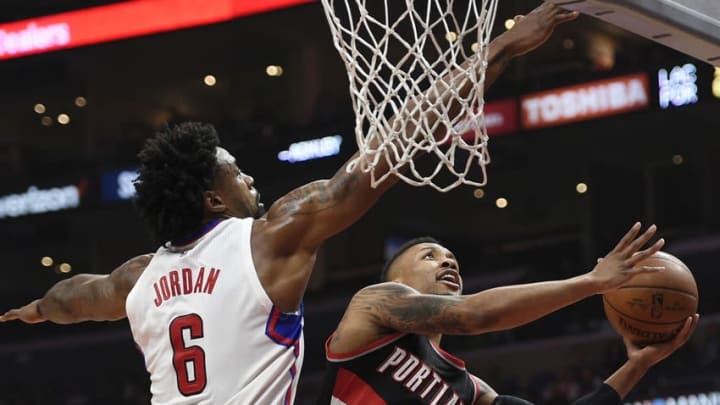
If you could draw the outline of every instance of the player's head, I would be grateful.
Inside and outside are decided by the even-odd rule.
[[[136,204],[140,214],[160,241],[170,241],[184,238],[196,231],[205,222],[213,218],[233,216],[238,217],[260,216],[264,208],[259,201],[259,193],[254,189],[252,177],[243,174],[236,165],[234,157],[219,145],[217,133],[212,125],[189,122],[171,126],[167,126],[146,142],[138,156],[141,164],[139,176],[135,183],[137,193]]]
[[[381,275],[381,281],[391,281],[400,282],[426,294],[451,295],[461,295],[463,285],[459,270],[459,265],[451,251],[444,247],[436,240],[430,237],[420,237],[407,242],[384,264]]]

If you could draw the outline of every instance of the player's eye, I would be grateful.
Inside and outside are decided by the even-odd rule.
[[[434,257],[434,256],[433,252],[430,252],[426,253],[423,257],[423,259],[433,259]]]

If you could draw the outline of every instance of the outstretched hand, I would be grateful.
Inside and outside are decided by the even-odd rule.
[[[653,236],[657,229],[655,225],[650,226],[642,235],[637,236],[642,225],[638,221],[632,227],[606,256],[598,260],[598,263],[589,275],[598,283],[600,294],[620,287],[639,274],[662,271],[665,267],[637,266],[637,264],[660,250],[664,245],[664,239],[660,239],[646,250],[640,250]]]
[[[39,311],[38,307],[39,299],[38,299],[20,308],[12,309],[8,311],[0,317],[0,322],[5,322],[13,320],[19,320],[23,322],[32,324],[46,321]]]
[[[503,34],[508,39],[508,53],[513,57],[525,54],[535,49],[547,41],[556,26],[562,23],[574,20],[580,14],[577,12],[572,12],[564,10],[548,2],[542,2],[544,3],[536,8],[526,16],[515,16],[515,24],[512,29]]]
[[[700,316],[696,314],[687,318],[683,327],[673,339],[666,342],[652,344],[642,347],[631,342],[626,337],[624,340],[629,360],[637,361],[649,368],[661,361],[685,344],[694,331],[697,325]]]

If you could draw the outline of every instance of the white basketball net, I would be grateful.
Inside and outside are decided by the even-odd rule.
[[[482,187],[487,181],[485,166],[490,160],[487,148],[488,139],[483,120],[483,94],[488,47],[498,0],[405,0],[404,4],[399,0],[322,0],[335,44],[347,69],[356,121],[355,133],[360,155],[347,166],[349,171],[359,164],[365,172],[371,172],[372,187],[394,174],[413,186],[429,185],[444,192],[463,184]],[[427,153],[437,156],[435,167],[421,172],[414,161],[414,156]],[[482,172],[475,181],[470,171],[476,161]],[[391,170],[377,173],[375,169],[383,161],[387,162]],[[438,175],[446,171],[452,175],[448,184]],[[462,87],[469,90],[460,95]]]

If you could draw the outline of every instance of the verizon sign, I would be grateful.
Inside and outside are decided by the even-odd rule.
[[[226,21],[239,17],[308,2],[312,0],[266,0],[260,1],[238,0],[134,0],[15,22],[0,24],[0,60],[63,49],[105,42]]]
[[[30,186],[26,192],[4,196],[0,196],[0,219],[8,217],[18,217],[28,215],[39,214],[79,207],[83,190],[86,186],[86,181],[84,180],[78,185],[70,185],[45,189],[40,189],[35,186]]]
[[[647,75],[642,73],[552,90],[532,94],[525,96],[521,99],[521,107],[522,113],[521,122],[523,129],[532,129],[557,125],[603,117],[646,108],[649,104],[649,88]]]

